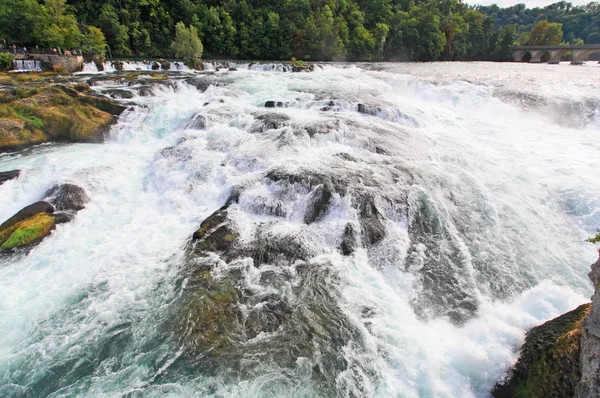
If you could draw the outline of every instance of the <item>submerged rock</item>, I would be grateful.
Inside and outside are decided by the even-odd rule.
[[[205,255],[211,252],[218,252],[226,255],[230,250],[234,242],[240,235],[235,233],[229,220],[227,206],[225,206],[215,212],[201,223],[200,227],[193,235],[193,250],[196,255]]]
[[[591,310],[591,304],[585,304],[572,311],[558,317],[532,329],[527,334],[524,345],[521,347],[519,359],[507,379],[495,386],[491,394],[497,398],[530,397],[573,397],[581,375],[580,361],[581,323]],[[594,368],[594,373],[597,378],[598,368]],[[596,394],[582,396],[595,398]]]
[[[266,101],[264,106],[266,107],[264,108],[268,108],[285,107],[286,105],[286,104],[280,101]]]
[[[10,170],[12,171],[0,172],[0,185],[9,180],[17,178],[20,174],[20,170]]]

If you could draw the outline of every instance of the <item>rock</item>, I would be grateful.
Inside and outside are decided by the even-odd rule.
[[[17,178],[20,174],[20,170],[11,170],[13,171],[0,172],[0,185],[9,180]]]
[[[228,218],[228,211],[225,205],[203,221],[200,227],[193,235],[193,249],[195,254],[205,255],[211,252],[218,252],[227,255],[231,249],[233,244],[239,236],[233,229]]]
[[[318,186],[311,195],[307,208],[305,212],[304,221],[306,224],[310,224],[319,221],[323,219],[328,211],[331,200],[333,194],[331,189],[326,186]]]
[[[231,67],[227,70],[232,71],[237,71],[237,68],[233,67]]]
[[[52,205],[46,202],[40,201],[26,207],[4,222],[0,227],[0,249],[6,250],[38,243],[45,237],[51,233],[55,226],[55,219],[53,215],[54,209]]]
[[[151,69],[155,71],[161,69],[161,65],[159,63],[155,62],[153,62],[151,66]]]
[[[250,128],[250,132],[254,133],[258,133],[273,129],[277,129],[289,124],[290,117],[284,114],[278,113],[268,113],[261,115],[257,116],[255,121]]]
[[[73,87],[73,89],[77,91],[79,93],[87,93],[91,91],[91,89],[90,85],[84,82],[77,82]]]
[[[366,246],[378,244],[385,236],[386,230],[383,217],[378,210],[373,196],[368,195],[364,195],[358,198],[358,207],[363,239],[364,243]]]
[[[600,257],[592,266],[591,271],[588,275],[595,288],[595,292],[592,298],[592,307],[590,313],[583,323],[582,328],[581,357],[581,377],[576,394],[577,398],[600,397]]]
[[[198,113],[194,115],[192,119],[186,126],[187,129],[191,129],[202,130],[206,128],[207,122],[207,118],[203,115]]]
[[[359,105],[358,103],[357,111],[360,113],[376,116],[380,111],[381,113],[381,108],[380,108],[376,106],[365,104],[360,103]]]
[[[170,66],[171,66],[169,62],[164,60],[165,59],[161,59],[158,61],[162,70],[170,70]]]
[[[264,106],[267,108],[284,107],[287,105],[280,101],[267,101]]]
[[[53,204],[56,210],[61,211],[69,210],[76,211],[82,210],[90,200],[84,189],[76,185],[66,183],[68,184],[55,185],[44,194],[43,200]]]
[[[353,254],[355,250],[356,244],[356,234],[354,228],[352,224],[348,223],[345,228],[342,237],[342,242],[340,246],[340,249],[343,255],[347,256]]]
[[[520,351],[520,356],[516,364],[506,379],[494,387],[492,395],[497,398],[530,397],[573,397],[581,376],[580,361],[581,323],[591,310],[591,304],[585,304],[572,311],[562,315],[530,330]],[[596,378],[598,377],[598,366],[592,370]],[[581,397],[598,397],[597,393],[590,395],[584,395]]]
[[[108,95],[112,98],[117,99],[129,99],[134,98],[135,94],[128,90],[116,89],[109,89],[111,90],[106,90],[102,92],[107,95]]]
[[[124,106],[108,99],[104,97],[98,96],[86,96],[81,98],[81,101],[90,105],[100,110],[110,114],[114,116],[118,116],[126,110],[127,108]]]

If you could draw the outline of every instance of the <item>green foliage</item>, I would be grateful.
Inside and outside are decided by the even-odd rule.
[[[202,57],[203,46],[201,41],[198,36],[196,28],[194,26],[186,27],[182,21],[176,24],[176,34],[175,39],[172,44],[172,48],[177,58],[193,59]]]
[[[587,239],[586,241],[592,243],[600,243],[600,230],[598,230],[598,233],[594,236]]]
[[[250,1],[246,0],[229,0],[222,2],[203,0],[159,0],[127,1],[68,0],[43,0],[3,0],[0,9],[0,39],[22,44],[82,49],[89,54],[103,54],[107,50],[114,57],[162,57],[176,54],[191,64],[201,54],[247,59],[289,59],[293,56],[304,60],[396,60],[419,61],[450,60],[510,60],[509,50],[512,45],[541,44],[576,43],[583,39],[588,44],[600,43],[600,9],[599,2],[577,7],[563,1],[543,8],[526,9],[523,4],[506,8],[496,6],[472,7],[458,0],[321,0]]]
[[[6,53],[0,53],[0,71],[7,71],[12,69],[13,67],[13,62],[14,58],[13,55]]]
[[[100,29],[94,26],[88,26],[86,32],[83,37],[82,44],[82,50],[89,54],[93,54],[104,55],[106,52],[106,46],[107,48],[106,40],[104,35]]]

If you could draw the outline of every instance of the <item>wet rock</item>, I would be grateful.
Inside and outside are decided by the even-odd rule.
[[[198,113],[194,115],[192,119],[186,126],[187,129],[191,129],[202,130],[206,128],[207,124],[207,118],[203,115]]]
[[[102,111],[114,116],[118,116],[122,113],[127,109],[126,107],[102,96],[86,96],[79,99],[84,103],[88,104]]]
[[[506,379],[494,387],[492,395],[497,398],[530,397],[573,397],[581,375],[580,361],[581,323],[591,310],[591,304],[584,304],[574,310],[534,328],[528,332],[525,341],[521,348],[519,360]],[[596,378],[598,373],[597,367],[592,370]],[[598,396],[595,394],[582,396],[589,397]]]
[[[256,241],[252,243],[251,247],[243,248],[239,254],[243,254],[253,258],[255,267],[259,267],[264,264],[269,264],[280,265],[291,264],[299,260],[307,260],[313,253],[305,245],[301,237],[294,235],[284,235],[272,233],[268,230],[263,231],[259,231]]]
[[[200,227],[193,235],[193,250],[196,255],[205,255],[211,252],[218,252],[227,255],[230,251],[234,243],[239,236],[233,229],[231,223],[228,218],[228,211],[226,206],[215,212],[201,223]]]
[[[0,225],[0,249],[7,250],[25,246],[31,246],[40,242],[44,237],[48,236],[55,227],[55,219],[53,215],[54,209],[50,203],[40,201],[26,207]]]
[[[134,93],[128,90],[116,89],[109,89],[111,90],[106,90],[102,92],[114,99],[131,99],[135,97]]]
[[[357,111],[360,113],[376,116],[380,111],[381,113],[381,108],[377,106],[376,106],[365,104],[360,103],[359,105],[358,103]]]
[[[234,67],[231,67],[227,70],[232,71],[237,71],[238,69]]]
[[[12,171],[0,172],[0,185],[9,180],[11,180],[17,178],[20,174],[20,170],[10,170]]]
[[[345,257],[354,253],[356,245],[356,234],[354,228],[352,224],[348,223],[345,228],[342,237],[342,241],[340,245],[340,250]]]
[[[329,208],[330,203],[333,195],[331,188],[324,186],[318,186],[311,195],[307,207],[304,218],[304,223],[309,224],[322,220],[325,216]]]
[[[386,229],[384,223],[384,218],[376,207],[374,196],[369,195],[358,196],[358,208],[363,240],[363,244],[368,246],[377,244],[385,237]]]
[[[257,116],[255,121],[252,125],[250,129],[251,133],[258,133],[273,129],[277,129],[289,124],[290,117],[284,114],[278,113],[268,113],[261,115]]]
[[[57,211],[53,213],[53,215],[55,219],[55,224],[61,224],[70,222],[74,219],[76,215],[76,211],[72,210],[68,210],[64,211]]]
[[[592,298],[592,307],[590,313],[583,323],[582,328],[581,355],[581,378],[577,389],[576,398],[596,397],[600,396],[600,297],[600,257],[592,266],[591,272],[588,275],[595,288],[595,292]]]
[[[67,184],[55,185],[44,194],[43,200],[50,203],[59,211],[66,211],[70,210],[75,212],[84,209],[86,204],[91,200],[84,189],[76,185],[65,183]]]
[[[151,69],[155,71],[159,70],[161,69],[161,65],[157,62],[153,62],[151,66]]]
[[[266,107],[264,108],[274,108],[278,107],[281,108],[286,106],[286,104],[280,101],[266,101],[264,106]]]
[[[263,298],[258,304],[257,303],[246,316],[244,321],[244,325],[247,337],[251,339],[256,337],[261,333],[273,333],[289,318],[293,310],[286,300],[273,294]]]

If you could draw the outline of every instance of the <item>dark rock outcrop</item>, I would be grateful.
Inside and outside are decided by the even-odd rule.
[[[239,235],[234,230],[228,218],[228,213],[227,206],[225,206],[215,212],[201,223],[200,227],[193,235],[193,250],[196,255],[205,255],[211,252],[216,252],[226,256],[230,253],[232,246]]]
[[[352,224],[348,223],[345,228],[342,237],[342,241],[340,245],[340,249],[343,255],[348,256],[346,255],[350,255],[355,252],[356,246],[356,233],[354,228]]]
[[[357,112],[374,116],[381,112],[381,108],[376,106],[360,103],[359,103],[357,108]]]
[[[324,218],[328,210],[333,194],[332,189],[325,185],[316,188],[310,196],[309,201],[307,208],[305,212],[304,221],[306,224],[310,224],[319,221]]]
[[[9,180],[17,178],[20,174],[20,170],[10,170],[12,171],[0,172],[0,185]]]
[[[592,307],[590,313],[583,323],[582,328],[581,357],[581,379],[578,386],[576,398],[600,397],[600,257],[592,266],[591,271],[588,275],[595,288],[595,292],[592,298]]]
[[[83,209],[90,199],[84,189],[76,185],[66,183],[68,184],[55,185],[44,194],[43,200],[48,202],[54,205],[55,209],[59,211],[66,211],[70,210],[74,211],[78,211]]]
[[[521,349],[519,359],[507,379],[496,385],[492,392],[493,396],[497,398],[530,397],[552,397],[561,398],[573,397],[578,383],[581,377],[580,359],[581,351],[580,347],[581,339],[581,323],[590,311],[592,304],[585,304],[572,311],[562,315],[530,330],[527,334],[525,342]],[[594,372],[597,378],[598,368],[594,368]],[[581,397],[597,397],[593,395],[584,395]]]

